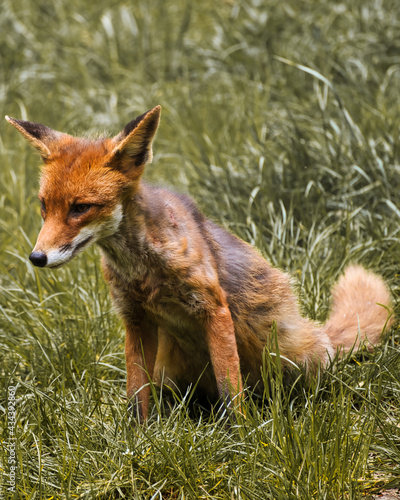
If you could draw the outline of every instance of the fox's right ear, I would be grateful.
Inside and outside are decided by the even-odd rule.
[[[111,152],[108,159],[108,165],[112,166],[125,173],[132,178],[138,178],[143,172],[145,164],[151,163],[152,159],[152,142],[156,133],[159,124],[161,111],[161,106],[156,106],[129,123],[125,127],[118,135],[113,138],[114,148]]]
[[[22,120],[18,120],[7,116],[4,118],[19,131],[40,153],[44,161],[51,155],[51,143],[59,139],[62,133],[53,130],[41,124]]]

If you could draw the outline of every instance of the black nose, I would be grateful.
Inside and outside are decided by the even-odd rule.
[[[35,251],[30,254],[29,258],[32,263],[36,266],[39,267],[45,267],[47,263],[47,257],[45,253],[39,251]]]

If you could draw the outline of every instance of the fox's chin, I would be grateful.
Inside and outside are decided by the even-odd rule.
[[[77,255],[83,251],[85,249],[81,248],[83,249],[80,249],[75,253],[69,257],[65,260],[64,261],[52,264],[51,263],[46,265],[45,267],[51,269],[56,269],[60,268],[64,266],[74,259]]]
[[[45,267],[52,269],[57,269],[62,267],[72,260],[72,259],[73,258],[69,259],[64,262],[57,264],[52,265],[48,265]]]
[[[57,269],[62,267],[70,262],[79,252],[78,252],[74,255],[72,255],[65,260],[61,262],[59,262],[52,264],[50,263],[43,267],[45,267],[51,269]]]

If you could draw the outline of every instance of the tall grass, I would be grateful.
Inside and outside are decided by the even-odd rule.
[[[163,105],[162,123],[154,146],[155,156],[145,175],[147,179],[191,194],[206,214],[257,247],[275,265],[293,273],[304,313],[322,322],[328,314],[330,288],[348,262],[358,262],[383,275],[391,289],[398,311],[400,246],[399,227],[400,142],[399,138],[400,40],[400,4],[394,0],[340,1],[238,0],[193,2],[189,0],[83,1],[3,0],[0,5],[0,110],[5,114],[43,123],[68,133],[118,132],[130,119],[157,104]],[[146,427],[131,422],[125,405],[125,371],[122,327],[111,308],[108,292],[99,270],[97,252],[93,248],[61,270],[36,270],[27,260],[41,223],[36,193],[39,160],[13,129],[0,122],[1,183],[0,188],[0,481],[3,498],[300,499],[372,498],[381,489],[400,488],[400,336],[395,326],[376,351],[353,353],[307,383],[299,374],[287,383],[266,357],[267,390],[246,400],[246,417],[229,423],[229,416],[197,406],[191,393],[167,397],[154,389],[151,416]],[[17,492],[7,491],[10,474],[10,386],[16,386]]]

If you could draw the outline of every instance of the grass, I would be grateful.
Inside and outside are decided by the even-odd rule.
[[[157,104],[163,105],[163,119],[155,144],[155,158],[145,178],[191,194],[208,215],[255,246],[274,264],[293,273],[305,315],[324,322],[329,311],[329,289],[348,262],[358,262],[383,275],[391,289],[398,313],[400,248],[398,195],[400,182],[399,96],[400,82],[400,4],[394,0],[380,1],[233,0],[193,2],[189,0],[85,1],[2,0],[0,7],[0,109],[3,114],[30,119],[70,133],[117,131],[134,117]],[[4,498],[261,499],[345,499],[372,498],[381,490],[400,487],[400,334],[395,326],[375,352],[353,353],[308,384],[300,377],[286,385],[267,359],[264,376],[270,381],[261,399],[248,398],[245,418],[228,425],[229,417],[192,406],[189,393],[168,400],[154,389],[152,412],[147,427],[130,424],[124,399],[125,377],[122,327],[111,307],[94,248],[58,271],[34,269],[27,259],[40,226],[39,206],[36,198],[38,157],[5,121],[0,123],[1,184],[0,189],[0,367],[1,494]],[[16,494],[7,491],[10,472],[10,386],[16,386]]]

